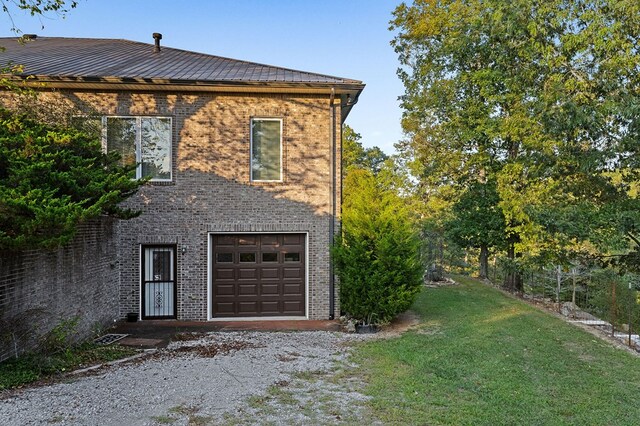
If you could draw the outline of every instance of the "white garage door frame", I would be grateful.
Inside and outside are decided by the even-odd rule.
[[[207,244],[208,248],[207,253],[207,320],[212,322],[219,321],[265,321],[288,320],[305,320],[309,319],[309,265],[310,261],[309,252],[309,231],[273,231],[271,232],[209,232],[207,235]],[[212,307],[213,283],[212,258],[213,250],[213,235],[247,235],[249,234],[254,235],[277,234],[300,234],[304,235],[305,249],[305,316],[275,316],[253,317],[231,317],[225,318],[213,317]]]

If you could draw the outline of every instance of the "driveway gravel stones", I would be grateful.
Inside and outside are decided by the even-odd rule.
[[[357,422],[363,413],[366,397],[357,392],[362,383],[342,372],[351,368],[347,360],[350,343],[372,337],[322,331],[306,332],[221,332],[180,336],[165,349],[147,357],[105,368],[84,377],[68,377],[68,381],[5,394],[0,400],[0,423],[10,425],[62,424],[67,425],[154,425],[163,424],[186,425],[227,424],[328,424]]]

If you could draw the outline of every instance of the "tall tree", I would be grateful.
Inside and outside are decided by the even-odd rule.
[[[403,126],[410,138],[403,148],[414,160],[413,171],[430,193],[448,191],[457,199],[476,184],[491,180],[497,183],[498,204],[506,221],[505,233],[510,257],[514,260],[522,253],[535,253],[541,249],[556,254],[565,251],[564,245],[605,233],[606,220],[621,213],[599,214],[624,200],[635,203],[626,188],[637,177],[638,113],[640,104],[639,65],[640,3],[628,0],[515,0],[508,2],[497,0],[416,0],[410,7],[403,3],[395,10],[391,28],[399,31],[393,43],[402,64],[399,74],[405,85]],[[515,290],[521,286],[516,273],[509,276],[505,284]],[[563,218],[578,218],[578,226],[566,226],[572,222]],[[615,183],[612,172],[625,177]],[[544,246],[549,240],[559,244],[553,247]],[[584,217],[599,219],[589,223]]]
[[[458,245],[464,247],[471,247],[479,249],[479,278],[488,278],[490,250],[494,248],[503,248],[505,241],[505,220],[499,205],[499,199],[495,182],[486,183],[474,183],[469,188],[458,200],[453,206],[451,219],[445,225],[447,236]]]
[[[342,154],[343,170],[347,173],[354,168],[359,168],[369,170],[376,174],[380,172],[383,164],[388,157],[380,148],[376,146],[369,148],[365,148],[361,142],[362,136],[349,126],[344,124],[342,131]]]

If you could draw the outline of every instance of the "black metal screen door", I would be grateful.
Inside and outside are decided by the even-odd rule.
[[[176,291],[175,268],[175,246],[143,246],[142,273],[143,310],[142,315],[142,319],[176,318],[176,300],[177,296]]]

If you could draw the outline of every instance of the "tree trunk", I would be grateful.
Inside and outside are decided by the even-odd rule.
[[[479,264],[480,268],[479,273],[479,279],[487,279],[489,275],[489,251],[487,245],[483,245],[480,247]]]
[[[562,279],[562,267],[559,265],[557,265],[556,272],[557,285],[556,286],[556,297],[557,309],[559,313],[561,312],[560,295]]]
[[[576,302],[577,280],[577,268],[573,267],[571,272],[572,274],[572,309],[572,317],[575,317],[575,312],[577,307]]]
[[[511,291],[523,291],[523,285],[522,276],[519,270],[514,267],[515,263],[516,256],[515,251],[515,243],[514,238],[511,238],[509,242],[507,253],[509,260],[510,258],[511,268],[506,272],[503,286],[507,289]]]

